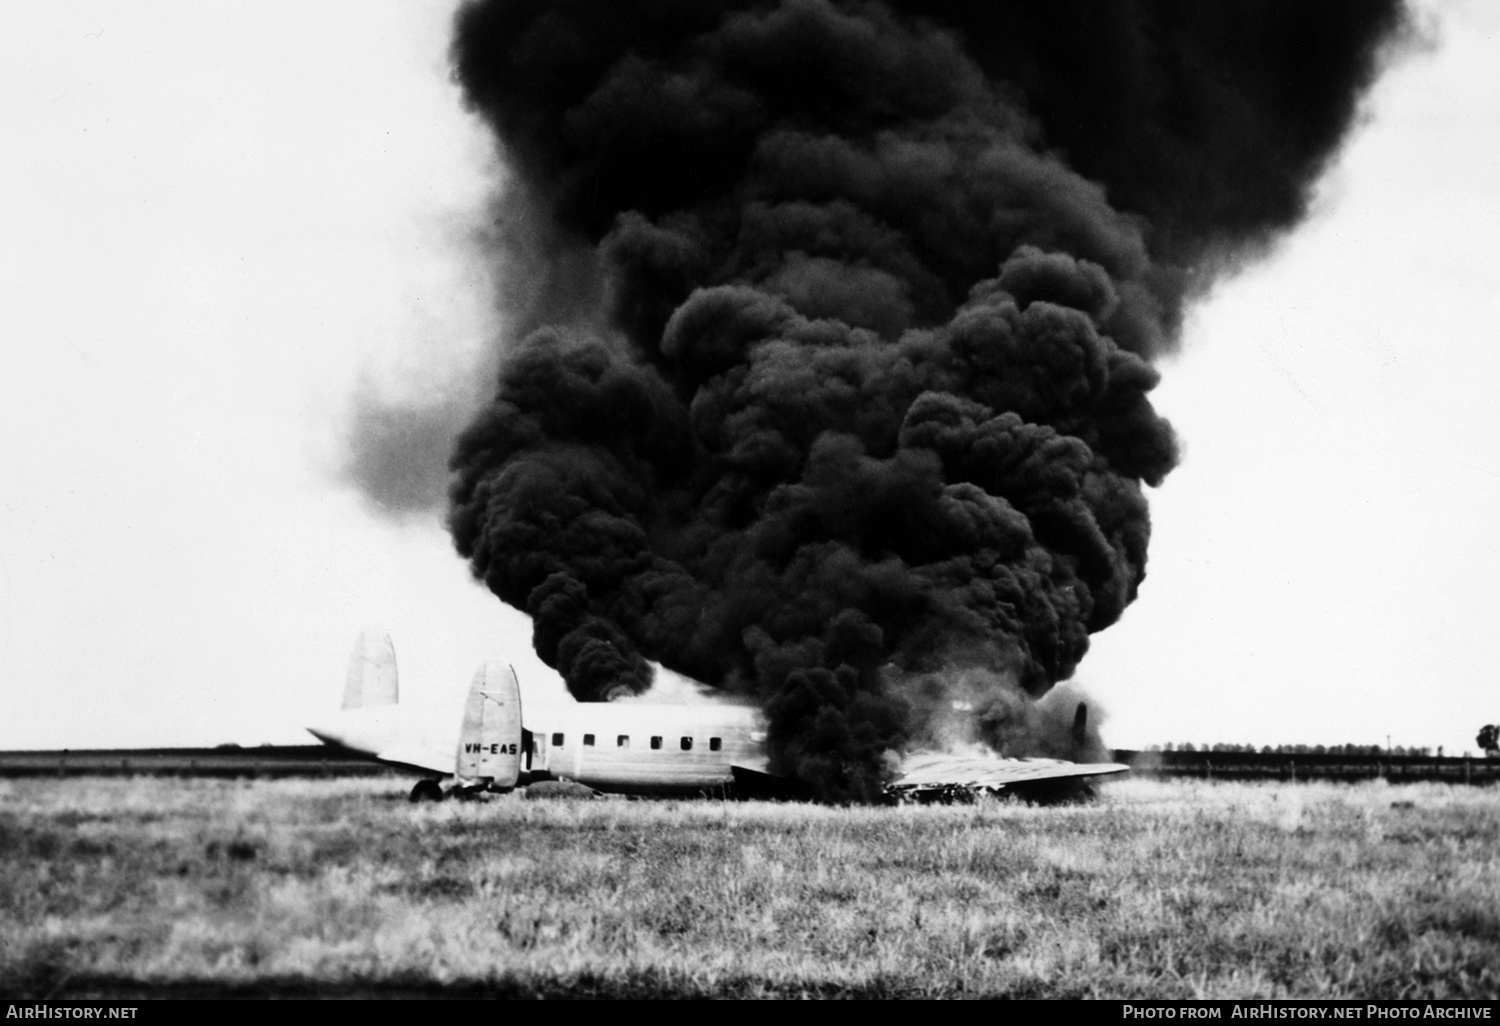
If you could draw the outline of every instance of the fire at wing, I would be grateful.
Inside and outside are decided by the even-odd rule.
[[[1045,758],[1009,759],[988,753],[969,754],[915,753],[904,759],[901,774],[886,787],[888,795],[898,801],[927,802],[967,801],[981,795],[1007,793],[1034,800],[1056,800],[1084,793],[1088,781],[1098,777],[1127,772],[1129,767],[1116,763],[1077,763]]]

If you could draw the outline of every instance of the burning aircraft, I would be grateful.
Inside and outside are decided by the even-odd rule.
[[[645,795],[801,797],[807,788],[769,771],[766,719],[756,707],[716,701],[674,705],[617,702],[552,705],[524,716],[520,683],[512,667],[499,660],[486,661],[475,674],[461,718],[401,707],[394,651],[389,636],[366,633],[356,645],[347,676],[342,711],[308,730],[324,743],[417,773],[422,778],[411,790],[412,801],[439,800],[452,793],[502,792],[547,781],[569,782],[602,792]],[[885,796],[891,801],[953,801],[1008,792],[1033,799],[1066,798],[1081,782],[1127,770],[1115,763],[1080,764],[1056,759],[1004,759],[988,751],[913,754],[896,760]],[[1084,731],[1085,708],[1079,705],[1074,730]]]
[[[1179,458],[1176,436],[1151,403],[1156,358],[1176,347],[1185,305],[1224,271],[1260,254],[1299,220],[1407,16],[1399,0],[1203,4],[1187,0],[1068,0],[982,4],[949,0],[479,0],[458,12],[451,61],[467,107],[493,130],[505,171],[489,234],[507,327],[496,341],[494,390],[478,405],[419,411],[424,433],[448,416],[454,434],[448,524],[476,580],[534,619],[534,648],[582,703],[649,687],[653,660],[756,707],[764,718],[766,767],[830,800],[878,800],[893,778],[886,752],[921,750],[956,699],[946,683],[962,672],[979,723],[1071,676],[1095,634],[1118,621],[1145,579],[1150,523],[1145,488],[1160,485]],[[400,409],[365,416],[352,471],[373,495],[403,458]]]

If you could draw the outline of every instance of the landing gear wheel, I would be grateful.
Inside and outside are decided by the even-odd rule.
[[[409,795],[409,802],[418,803],[428,801],[436,802],[444,800],[444,793],[438,782],[430,779],[424,779],[416,783]]]

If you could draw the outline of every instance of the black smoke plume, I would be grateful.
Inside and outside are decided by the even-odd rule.
[[[1177,460],[1173,432],[1147,399],[1159,377],[1149,361],[1174,346],[1185,302],[1231,262],[1257,254],[1299,218],[1405,17],[1398,0],[911,2],[680,0],[492,0],[459,11],[452,60],[469,105],[493,127],[511,176],[503,212],[532,228],[524,256],[505,259],[510,280],[569,280],[568,302],[543,297],[551,323],[527,316],[504,348],[496,393],[456,443],[450,526],[458,549],[496,596],[533,616],[537,651],[583,700],[649,687],[649,659],[762,704],[771,723],[772,769],[798,777],[831,801],[875,796],[891,752],[928,740],[955,705],[947,681],[961,679],[982,734],[1001,739],[1018,691],[1035,696],[1073,673],[1093,633],[1117,621],[1144,578],[1150,519],[1141,485],[1158,485]]]

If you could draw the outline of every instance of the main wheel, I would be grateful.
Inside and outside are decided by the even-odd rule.
[[[437,781],[429,779],[422,779],[415,784],[409,796],[409,801],[413,803],[428,801],[438,802],[444,799],[444,792]]]

